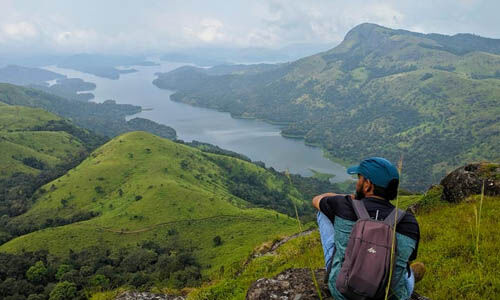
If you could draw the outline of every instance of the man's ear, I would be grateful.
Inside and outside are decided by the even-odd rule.
[[[372,183],[369,179],[365,178],[364,182],[363,183],[363,190],[365,194],[370,192],[374,189],[374,185]]]

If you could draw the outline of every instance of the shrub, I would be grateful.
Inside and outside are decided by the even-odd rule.
[[[26,274],[26,278],[30,281],[34,283],[41,283],[45,281],[47,274],[47,269],[42,261],[39,261],[29,268]]]
[[[220,236],[215,236],[213,239],[214,246],[216,247],[222,245],[222,240]]]
[[[54,289],[51,291],[49,300],[71,300],[75,298],[76,298],[77,293],[77,289],[76,284],[65,281],[59,283],[55,285]]]

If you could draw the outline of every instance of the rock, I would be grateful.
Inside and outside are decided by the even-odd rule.
[[[485,195],[495,196],[496,195],[500,195],[500,164],[496,163],[476,163],[474,164],[469,164],[455,170],[446,176],[440,183],[443,187],[442,201],[443,200],[456,203],[462,201],[468,196],[481,193],[482,185],[484,180],[485,186]]]
[[[252,284],[247,293],[246,298],[248,300],[267,300],[271,299],[288,300],[298,300],[319,299],[315,286],[313,282],[310,269],[289,269],[270,279],[264,278],[258,280]],[[323,269],[319,269],[314,271],[318,285],[319,284],[323,299],[334,299],[329,296],[328,288],[324,280],[326,271]]]
[[[271,299],[284,300],[306,300],[319,299],[311,274],[311,270],[303,268],[301,269],[289,269],[270,279],[264,278],[258,280],[253,283],[247,292],[246,300],[267,300]],[[328,300],[333,300],[328,289],[327,283],[324,281],[326,272],[325,269],[317,269],[314,272],[323,299]],[[411,300],[431,300],[428,298],[413,292]]]
[[[115,298],[115,300],[185,300],[186,298],[182,296],[173,295],[161,294],[156,294],[145,292],[129,292],[131,291],[122,293]]]

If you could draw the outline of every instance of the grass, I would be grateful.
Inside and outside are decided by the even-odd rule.
[[[458,204],[442,203],[432,203],[430,207],[420,209],[416,216],[420,226],[421,238],[417,260],[425,263],[427,271],[422,281],[416,284],[416,292],[432,299],[497,299],[500,292],[500,278],[497,273],[500,266],[497,254],[500,250],[500,232],[495,228],[499,228],[500,198],[484,196],[479,233],[481,237],[480,251],[476,256],[476,231],[473,208],[481,203],[481,195],[470,197],[464,202]],[[258,257],[248,264],[240,275],[226,274],[218,280],[210,283],[192,292],[188,298],[193,300],[210,299],[244,299],[247,290],[254,281],[262,277],[270,278],[289,268],[323,268],[323,260],[321,244],[318,232],[312,234],[291,240],[279,248],[275,254]],[[401,207],[410,205],[422,200],[425,196],[400,196]]]
[[[69,249],[78,250],[95,245],[99,245],[113,250],[122,247],[132,247],[143,241],[152,240],[161,243],[176,237],[182,243],[194,247],[196,258],[202,263],[204,275],[208,278],[219,273],[222,267],[227,272],[240,268],[240,262],[246,259],[256,245],[268,240],[295,233],[298,229],[294,219],[271,210],[255,208],[249,203],[228,193],[226,173],[208,158],[217,156],[143,132],[131,132],[116,138],[93,152],[89,158],[63,176],[45,185],[37,194],[38,199],[28,212],[11,221],[21,226],[25,224],[43,225],[56,217],[68,219],[83,212],[94,212],[100,215],[89,220],[58,227],[44,229],[19,237],[0,246],[0,251],[16,252],[46,249],[53,255],[67,256]],[[282,189],[285,184],[268,171],[250,163],[230,157],[223,157],[232,167],[244,167],[250,172],[258,173],[265,177],[269,186],[274,189]],[[300,195],[293,187],[289,196],[299,202]],[[215,247],[212,240],[216,236],[222,237],[222,245]],[[175,232],[174,237],[168,233]]]
[[[47,122],[61,119],[55,115],[39,109],[17,106],[11,106],[3,103],[0,107],[0,159],[2,163],[0,166],[0,178],[6,178],[17,172],[35,175],[41,171],[23,163],[23,158],[35,158],[43,163],[49,168],[61,163],[65,162],[77,153],[84,151],[85,147],[80,140],[65,132],[59,131],[35,131],[31,129],[37,126],[44,126]]]

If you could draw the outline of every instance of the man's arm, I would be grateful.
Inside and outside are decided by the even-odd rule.
[[[312,198],[312,204],[319,212],[320,208],[320,203],[321,199],[325,198],[326,197],[331,197],[339,195],[340,194],[330,193],[326,193],[318,195]]]

